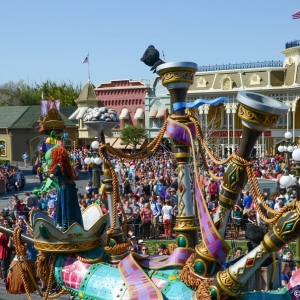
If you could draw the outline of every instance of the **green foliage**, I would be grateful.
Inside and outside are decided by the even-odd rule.
[[[56,100],[60,100],[61,106],[75,106],[75,101],[78,97],[81,91],[81,86],[74,86],[70,83],[64,83],[58,84],[48,79],[47,81],[40,84],[36,83],[31,86],[27,84],[22,80],[16,83],[11,81],[7,83],[0,85],[0,105],[5,106],[28,105],[39,105],[41,100],[42,92],[44,95],[44,99],[47,100],[51,97]]]
[[[140,126],[129,125],[121,130],[121,134],[120,139],[122,140],[122,144],[132,146],[134,150],[136,149],[137,145],[138,145],[142,144],[144,140],[148,137],[146,131],[144,127]]]
[[[0,164],[6,164],[7,162],[10,163],[10,161],[8,160],[0,159]]]
[[[153,255],[157,254],[158,249],[157,249],[159,244],[165,244],[167,247],[170,244],[176,243],[175,239],[171,240],[144,240],[144,243],[147,245],[149,254]]]

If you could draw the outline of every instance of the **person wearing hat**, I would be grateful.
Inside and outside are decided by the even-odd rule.
[[[167,248],[165,244],[159,244],[157,248],[158,252],[157,254],[160,255],[166,255],[167,253]]]
[[[141,252],[140,251],[140,248],[138,244],[138,241],[136,236],[131,236],[130,241],[130,245],[131,243],[130,247],[134,247],[135,248],[137,253]]]
[[[278,197],[278,201],[277,201],[274,206],[274,210],[278,210],[282,207],[284,206],[284,202],[285,198],[283,195],[281,195]]]

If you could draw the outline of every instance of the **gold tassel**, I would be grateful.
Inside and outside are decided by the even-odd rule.
[[[39,252],[39,254],[37,256],[36,263],[35,261],[36,267],[36,274],[37,278],[41,279],[43,282],[47,282],[50,274],[50,266],[49,261],[51,253]]]

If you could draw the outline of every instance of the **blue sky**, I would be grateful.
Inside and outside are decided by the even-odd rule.
[[[280,52],[288,41],[300,39],[300,19],[294,21],[291,16],[296,10],[300,10],[300,0],[285,1],[281,0],[254,0],[250,1],[232,0],[227,1],[221,0],[146,0],[87,0],[83,1],[73,0],[2,0],[0,24],[1,32],[0,63],[0,83],[23,80],[27,83],[40,83],[49,79],[59,83],[63,81],[84,85],[88,79],[88,71],[87,64],[81,64],[88,52],[90,56],[90,70],[91,80],[95,85],[117,79],[154,79],[154,74],[140,60],[147,47],[152,44],[159,50],[164,50],[166,61],[191,61],[201,65],[271,60],[283,60],[283,56]]]

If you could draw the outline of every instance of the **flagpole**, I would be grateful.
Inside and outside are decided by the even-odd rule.
[[[88,81],[90,81],[90,67],[89,63],[90,61],[89,56],[89,52],[87,56],[88,58]]]

